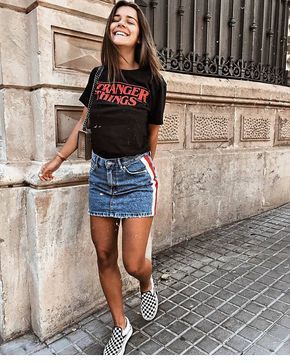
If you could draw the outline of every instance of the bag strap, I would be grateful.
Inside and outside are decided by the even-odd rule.
[[[91,127],[88,127],[89,123],[90,112],[92,104],[93,98],[93,97],[97,83],[102,72],[105,66],[101,65],[96,72],[94,79],[94,80],[90,96],[89,101],[88,107],[88,111],[85,119],[83,125],[83,131],[87,131],[86,130]]]

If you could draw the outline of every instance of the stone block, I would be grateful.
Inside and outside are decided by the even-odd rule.
[[[264,155],[264,160],[265,166],[263,182],[261,186],[263,190],[263,198],[264,208],[268,209],[276,207],[290,201],[290,169],[289,167],[290,151],[289,147],[281,147],[281,149],[275,149],[265,150]]]
[[[42,88],[32,92],[31,97],[31,101],[34,121],[35,139],[35,143],[37,146],[34,156],[34,160],[47,160],[54,156],[57,150],[60,149],[65,138],[67,138],[77,122],[80,118],[83,107],[79,100],[80,93],[78,93],[71,91],[66,91],[58,89]],[[70,159],[77,159],[76,151],[70,157]]]
[[[26,87],[30,85],[29,62],[29,30],[27,26],[26,15],[25,13],[14,11],[11,9],[1,7],[0,16],[0,41],[1,45],[0,64],[1,64],[0,71],[0,84]]]
[[[2,158],[10,161],[25,161],[33,159],[34,149],[34,143],[32,141],[34,137],[34,130],[31,105],[30,100],[30,92],[22,89],[12,89],[8,88],[2,90],[2,100],[0,103],[0,111],[3,115],[3,132],[2,136],[3,142]]]
[[[212,153],[198,153],[194,154],[189,150],[186,151],[176,151],[173,163],[174,167],[173,174],[173,208],[172,231],[172,242],[177,243],[182,240],[192,237],[194,234],[198,234],[212,227],[217,226],[218,207],[220,199],[220,190],[221,175],[220,171],[221,165],[221,157]]]
[[[154,218],[152,229],[153,249],[154,253],[165,248],[170,246],[172,237],[171,233],[173,193],[173,157],[172,153],[165,151],[160,151],[158,150],[154,159],[154,164],[155,164],[158,182],[157,211],[156,215]]]
[[[0,214],[0,263],[1,267],[0,280],[0,335],[3,340],[8,340],[24,333],[28,331],[30,327],[30,312],[29,289],[27,270],[27,236],[26,213],[26,188],[0,188],[0,201],[1,205]]]
[[[32,85],[47,84],[55,86],[81,88],[85,86],[88,80],[88,73],[96,66],[100,65],[100,51],[101,43],[105,28],[105,21],[107,13],[104,10],[99,12],[99,20],[76,16],[73,12],[69,13],[46,7],[37,7],[28,14],[28,22],[31,36],[30,43],[32,64],[31,62],[31,79]]]

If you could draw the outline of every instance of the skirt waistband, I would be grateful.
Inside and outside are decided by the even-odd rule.
[[[110,164],[112,165],[116,163],[120,165],[127,165],[133,162],[134,161],[136,161],[147,155],[151,157],[151,151],[148,151],[144,153],[131,156],[126,156],[115,158],[104,158],[100,156],[92,151],[92,160],[94,163],[98,163],[105,164],[105,165]]]

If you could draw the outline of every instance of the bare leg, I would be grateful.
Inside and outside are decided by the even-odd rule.
[[[90,216],[91,232],[91,236],[97,252],[98,268],[101,285],[112,315],[114,325],[124,328],[125,326],[125,319],[122,294],[122,282],[119,268],[117,263],[118,257],[118,246],[117,244],[120,219],[105,217]]]
[[[122,230],[123,228],[122,245],[123,261],[125,268],[129,274],[137,278],[140,282],[140,288],[142,292],[149,290],[151,288],[150,277],[152,273],[152,264],[150,260],[145,257],[146,248],[151,227],[153,219],[153,217],[144,217],[140,218],[131,218],[123,219]]]

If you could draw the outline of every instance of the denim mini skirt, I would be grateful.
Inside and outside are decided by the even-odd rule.
[[[155,216],[156,208],[158,184],[157,177],[150,151],[141,154],[116,158],[103,158],[92,151],[91,165],[89,175],[89,207],[88,211],[89,215],[94,216],[121,218]]]

